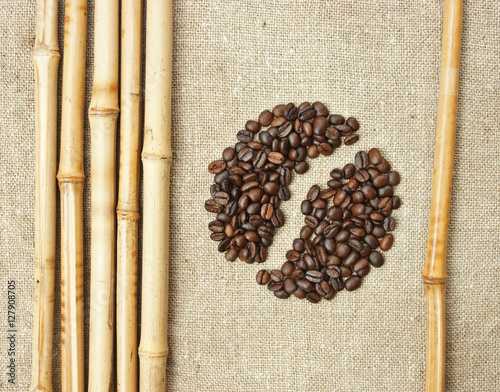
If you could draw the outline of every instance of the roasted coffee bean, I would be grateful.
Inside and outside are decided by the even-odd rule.
[[[307,162],[303,161],[305,162],[300,162],[295,165],[294,168],[296,173],[298,174],[302,174],[306,173],[309,167],[307,163]]]
[[[318,198],[320,193],[320,187],[317,185],[313,185],[310,189],[307,194],[307,201],[308,199],[311,203],[312,202]]]
[[[231,238],[225,238],[219,243],[218,248],[219,252],[225,252],[229,248],[231,240]]]
[[[340,169],[336,168],[338,169],[334,169],[330,172],[330,176],[335,180],[342,180],[340,179],[344,178],[344,171]]]
[[[284,290],[283,289],[283,283],[281,282],[276,282],[271,280],[268,284],[267,289],[273,292]]]
[[[328,109],[326,107],[323,103],[319,102],[314,102],[313,105],[317,115],[319,116],[328,117],[329,113]]]
[[[290,276],[293,272],[295,269],[295,267],[293,263],[289,261],[288,261],[284,263],[281,268],[281,272],[282,272],[284,276]]]
[[[320,295],[318,293],[314,292],[309,292],[308,294],[307,292],[306,298],[309,302],[314,303],[318,303],[321,299]]]
[[[279,186],[278,184],[274,182],[268,181],[263,185],[263,189],[267,194],[272,195],[277,194],[279,190]]]
[[[255,155],[255,150],[249,147],[244,147],[240,152],[239,150],[238,157],[239,159],[244,162],[248,162],[252,161]]]
[[[289,103],[285,108],[283,114],[285,118],[289,121],[293,121],[297,118],[299,110],[293,103]]]
[[[351,249],[347,244],[343,243],[339,243],[336,247],[335,252],[338,257],[343,258],[348,257],[346,256],[350,253]]]
[[[239,141],[247,143],[253,140],[254,134],[251,132],[247,130],[242,130],[238,132],[236,136]]]
[[[273,140],[272,136],[267,132],[264,131],[259,133],[259,139],[262,144],[268,147],[271,147]]]
[[[328,156],[332,154],[334,149],[334,148],[331,144],[327,143],[321,143],[319,147],[318,148],[319,153],[325,156]]]
[[[328,203],[324,200],[319,198],[317,199],[311,203],[314,208],[326,208],[327,204]]]
[[[377,188],[381,188],[388,184],[388,176],[384,174],[382,174],[373,179],[373,186],[375,186]]]
[[[373,148],[368,151],[370,163],[375,166],[381,163],[382,163],[383,158],[380,152],[377,148]]]
[[[217,233],[215,232],[211,233],[210,238],[214,241],[220,241],[226,238],[226,236],[225,231]]]
[[[344,178],[349,179],[353,177],[353,176],[356,171],[355,166],[352,164],[348,164],[343,167]]]
[[[260,213],[262,218],[268,220],[270,220],[272,217],[274,211],[274,207],[269,203],[265,203],[267,204],[262,205]]]
[[[332,289],[327,282],[323,280],[315,285],[316,292],[323,297],[326,297]]]
[[[268,271],[264,270],[261,270],[257,272],[256,277],[256,282],[260,285],[267,285],[270,279],[270,275]]]
[[[363,249],[363,243],[359,240],[352,238],[348,240],[348,245],[354,250],[358,252],[361,252]]]
[[[280,172],[280,184],[283,185],[288,186],[291,182],[291,170],[287,168],[282,168]]]
[[[213,174],[218,174],[225,170],[226,168],[226,162],[223,160],[218,160],[211,162],[208,167],[209,172]]]
[[[339,115],[330,115],[329,118],[329,123],[332,125],[337,125],[344,124],[345,120],[345,119],[343,116]]]
[[[230,200],[230,196],[226,193],[221,191],[219,192],[217,192],[214,196],[214,201],[224,206],[228,204]]]
[[[282,227],[284,224],[284,220],[285,222],[284,216],[281,210],[276,208],[273,215],[271,219],[272,224],[277,228]]]
[[[390,171],[387,176],[388,176],[388,183],[393,186],[395,186],[399,184],[400,182],[400,176],[398,172],[394,171]]]
[[[290,278],[286,278],[283,283],[283,289],[286,293],[290,295],[297,291],[298,287],[294,279]]]
[[[208,226],[209,230],[213,232],[214,233],[220,233],[224,231],[224,223],[218,220],[213,220],[215,221],[211,221]]]
[[[273,119],[273,117],[272,113],[268,110],[264,110],[259,116],[258,118],[258,122],[261,126],[266,127],[268,127],[271,123]]]
[[[395,228],[396,224],[394,218],[390,217],[386,217],[388,218],[385,218],[383,224],[383,228],[387,231],[393,231]]]
[[[306,279],[298,279],[296,282],[299,288],[307,292],[312,291],[314,288],[314,284],[310,281]]]
[[[318,266],[315,260],[311,255],[307,254],[305,254],[302,260],[303,260],[308,270],[314,270],[318,269],[319,265]]]
[[[307,215],[304,220],[305,224],[311,228],[313,229],[317,227],[319,223],[319,220],[315,217],[312,215]]]
[[[351,127],[353,131],[357,131],[359,128],[359,124],[357,120],[353,117],[349,117],[346,121],[346,124]]]
[[[333,204],[336,206],[340,206],[345,200],[347,196],[347,193],[343,189],[339,191],[338,191],[333,199]]]
[[[227,162],[228,162],[234,159],[236,155],[234,148],[230,147],[228,147],[223,151],[222,156],[224,161]]]
[[[334,205],[327,210],[327,217],[332,221],[340,221],[342,218],[342,210]]]
[[[358,252],[354,251],[352,251],[343,261],[343,265],[347,267],[351,267],[352,266],[359,260],[360,256]]]
[[[221,212],[223,209],[225,207],[217,202],[217,201],[210,199],[205,202],[205,208],[208,212],[217,213]]]
[[[357,167],[361,169],[365,169],[369,166],[370,162],[369,163],[369,158],[368,154],[364,151],[360,151],[356,154],[355,159],[355,163]]]
[[[210,191],[212,198],[214,197],[215,193],[219,192],[221,190],[221,186],[218,184],[214,184],[210,187]]]
[[[239,251],[239,249],[235,248],[230,248],[226,253],[225,257],[227,261],[233,262],[237,259]]]
[[[304,240],[308,240],[312,235],[313,231],[312,228],[306,225],[305,227],[304,225],[300,231],[300,238]]]
[[[328,126],[328,121],[325,117],[321,116],[318,116],[314,119],[313,124],[313,135],[321,136],[325,136],[325,132]]]
[[[293,242],[293,249],[298,252],[300,253],[304,252],[304,240],[300,238],[295,238]]]
[[[353,291],[360,287],[361,285],[361,278],[358,276],[351,276],[346,280],[344,284],[347,291]]]
[[[322,220],[326,217],[326,209],[324,208],[319,208],[314,211],[314,215],[317,219],[321,221]]]
[[[369,258],[369,261],[372,266],[377,268],[382,266],[384,262],[384,259],[382,255],[377,251],[372,251],[369,255],[368,260]]]
[[[300,253],[294,250],[289,250],[286,254],[286,259],[289,261],[293,262],[297,262],[300,258]]]
[[[344,278],[346,278],[352,275],[352,271],[351,268],[343,266],[338,267],[340,268],[341,272],[341,276]]]
[[[391,234],[386,234],[382,239],[380,242],[380,249],[384,251],[388,251],[392,246],[394,238],[393,237]]]
[[[328,239],[332,239],[333,238],[339,233],[340,227],[338,223],[336,222],[335,222],[325,227],[325,228],[323,232],[324,237]]]
[[[271,152],[270,154],[269,152],[268,160],[272,163],[279,165],[282,165],[285,159],[284,158],[283,154],[282,154],[279,152]]]
[[[256,121],[250,120],[246,122],[245,127],[246,130],[254,134],[258,133],[260,131],[261,125]]]
[[[280,186],[279,188],[278,195],[279,199],[285,201],[286,201],[290,200],[291,196],[291,193],[287,186]]]
[[[352,268],[354,272],[358,273],[361,270],[367,268],[369,268],[369,262],[367,258],[361,258],[354,264]]]
[[[317,226],[314,231],[317,236],[320,236],[324,234],[324,231],[326,227],[327,227],[329,222],[322,220]]]
[[[323,275],[320,271],[314,270],[310,270],[305,273],[305,278],[309,281],[313,283],[318,283],[322,281],[323,279]]]
[[[398,196],[394,196],[392,197],[393,201],[393,209],[397,209],[400,208],[401,204],[401,201],[399,197]]]
[[[379,244],[379,242],[377,238],[373,235],[371,234],[367,234],[363,239],[366,244],[368,244],[371,249],[375,249],[378,248]]]
[[[270,273],[270,279],[275,282],[280,282],[282,281],[284,277],[283,273],[279,270],[272,270]]]
[[[362,170],[364,169],[358,171],[354,174],[354,178],[360,183],[365,183],[369,181],[370,179],[369,173],[365,170]]]
[[[379,210],[383,212],[387,212],[391,210],[392,208],[392,197],[384,197],[379,203]]]

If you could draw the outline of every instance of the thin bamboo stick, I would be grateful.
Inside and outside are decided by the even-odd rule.
[[[53,324],[55,266],[56,208],[56,177],[57,161],[56,157],[57,139],[57,90],[58,68],[60,56],[58,45],[57,25],[58,21],[58,0],[38,0],[37,13],[36,38],[33,55],[35,74],[35,126],[36,134],[35,175],[35,292],[32,361],[32,375],[30,391],[52,391],[52,358]]]
[[[427,345],[426,392],[444,392],[445,374],[446,335],[445,310],[446,278],[446,253],[452,180],[457,109],[462,21],[462,0],[445,0],[444,7],[442,42],[440,88],[436,136],[429,233],[427,257],[422,277],[427,297]]]
[[[122,5],[121,64],[121,99],[119,192],[117,210],[117,313],[116,317],[117,331],[117,388],[119,392],[131,392],[137,390],[137,299],[138,245],[139,197],[139,151],[141,138],[140,119],[140,112],[142,49],[142,20],[143,4],[142,0],[123,0]]]
[[[119,24],[118,0],[101,0],[95,2],[95,31],[93,92],[89,110],[89,117],[91,132],[91,216],[92,220],[91,235],[91,291],[89,359],[89,391],[96,392],[114,390],[113,375],[114,304],[115,286],[115,214],[116,192],[115,186],[116,176],[116,128],[118,116],[118,48]]]
[[[140,364],[140,392],[164,392],[166,387],[166,367],[168,351],[167,332],[168,298],[169,228],[169,212],[170,170],[172,157],[171,148],[171,96],[172,74],[172,45],[173,41],[172,20],[172,0],[150,0],[147,5],[145,119],[142,159],[144,170],[143,237],[143,259],[141,337],[139,352]]]
[[[61,200],[61,319],[62,383],[62,391],[67,392],[84,392],[84,335],[83,312],[83,189],[85,180],[83,166],[83,137],[84,107],[87,4],[86,0],[66,1],[65,13],[63,80],[60,163],[57,177],[59,184]]]

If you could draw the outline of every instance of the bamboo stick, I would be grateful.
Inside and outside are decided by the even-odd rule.
[[[119,392],[131,392],[137,390],[137,295],[138,251],[139,191],[139,151],[141,138],[140,119],[140,112],[142,49],[142,18],[143,4],[142,0],[122,0],[121,78],[121,99],[119,192],[117,210],[117,313],[116,317],[117,331],[117,388]]]
[[[65,13],[63,80],[61,130],[61,146],[59,170],[57,177],[59,184],[61,201],[61,340],[62,362],[62,392],[84,392],[84,336],[83,313],[83,189],[85,180],[83,166],[83,137],[84,107],[87,4],[86,0],[66,1]]]
[[[427,345],[426,392],[444,392],[445,374],[446,335],[445,310],[446,277],[446,253],[452,180],[456,123],[459,80],[459,71],[462,19],[462,0],[445,0],[444,5],[441,64],[440,88],[436,134],[436,141],[432,190],[430,220],[427,257],[422,277],[427,297]]]
[[[91,235],[91,296],[90,319],[89,368],[89,392],[110,391],[114,389],[113,376],[113,361],[115,273],[115,213],[116,191],[115,187],[116,175],[116,128],[118,116],[118,46],[119,24],[118,0],[100,0],[95,3],[95,33],[93,91],[89,112],[89,117],[91,132],[91,216],[92,220]]]
[[[169,210],[170,170],[172,157],[171,148],[171,96],[172,74],[172,45],[173,39],[172,22],[172,0],[150,0],[147,5],[145,114],[144,141],[142,156],[144,175],[143,231],[143,258],[141,336],[139,352],[140,364],[140,392],[166,391],[166,367],[168,351],[167,333],[168,299],[169,228]]]
[[[32,355],[32,374],[30,391],[52,391],[52,359],[55,259],[56,215],[56,175],[57,161],[56,157],[57,139],[57,90],[58,68],[60,57],[58,45],[57,25],[58,21],[58,0],[37,1],[37,13],[36,38],[33,55],[35,74],[35,120],[36,142],[35,165],[35,281],[33,338]]]

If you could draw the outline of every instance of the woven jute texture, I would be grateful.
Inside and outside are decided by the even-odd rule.
[[[262,1],[187,0],[174,2],[173,157],[171,185],[170,280],[168,391],[422,391],[424,387],[425,355],[425,298],[420,274],[425,260],[439,77],[442,0],[396,1]],[[219,158],[224,147],[235,144],[235,133],[263,110],[279,103],[322,100],[332,112],[357,117],[361,124],[359,144],[339,148],[332,156],[315,159],[308,173],[292,180],[292,199],[282,205],[287,224],[278,231],[264,267],[279,268],[303,222],[298,207],[312,183],[326,184],[331,169],[353,161],[356,151],[377,146],[403,177],[396,191],[404,203],[396,214],[395,245],[386,255],[386,265],[368,274],[358,292],[341,292],[332,300],[315,305],[293,298],[283,302],[255,283],[255,273],[263,266],[227,262],[210,239],[206,224],[214,217],[203,209],[213,177],[207,173],[208,162]],[[500,145],[499,121],[500,3],[493,1],[465,1],[457,135],[448,256],[447,328],[447,391],[500,391],[500,267],[499,263]],[[26,390],[29,385],[33,318],[34,191],[34,78],[31,58],[35,29],[35,1],[4,0],[1,7],[0,112],[0,390]],[[17,351],[17,385],[7,386],[7,280],[16,280]],[[85,281],[86,339],[88,343],[90,256],[90,137],[87,119],[85,123]],[[54,331],[54,391],[60,391],[60,302],[57,298]],[[86,110],[91,97],[93,56],[93,2],[89,3]],[[59,33],[62,39],[63,5],[61,1]]]

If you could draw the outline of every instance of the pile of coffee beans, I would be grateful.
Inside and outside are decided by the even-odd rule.
[[[391,166],[375,147],[368,152],[360,151],[355,155],[355,164],[349,164],[330,172],[331,179],[327,183],[327,188],[322,189],[317,185],[312,186],[301,206],[305,224],[300,231],[300,237],[293,240],[293,248],[286,253],[287,261],[282,265],[281,270],[260,270],[256,277],[257,283],[268,287],[278,298],[285,299],[292,295],[300,299],[306,298],[313,303],[317,303],[323,298],[330,300],[341,290],[353,291],[360,287],[363,277],[369,273],[371,267],[382,267],[385,258],[377,249],[388,251],[394,242],[392,232],[395,228],[395,220],[391,216],[393,209],[399,208],[401,204],[399,197],[394,195],[394,187],[400,183],[400,175],[395,171],[391,171]]]
[[[212,240],[219,241],[218,250],[225,253],[226,260],[234,261],[238,258],[248,263],[265,261],[267,257],[267,248],[272,244],[275,230],[284,224],[284,216],[279,207],[281,202],[291,198],[289,187],[293,173],[304,174],[309,168],[306,158],[315,158],[321,155],[330,155],[343,143],[349,145],[356,143],[360,137],[355,133],[359,128],[359,122],[353,117],[346,119],[339,115],[330,115],[328,109],[320,102],[311,103],[305,102],[296,107],[293,103],[275,106],[272,111],[265,110],[258,116],[258,121],[250,120],[246,122],[245,128],[237,133],[238,142],[232,147],[227,147],[222,154],[222,159],[209,163],[208,171],[216,176],[210,190],[212,198],[205,202],[205,210],[217,214],[217,218],[208,224]]]

